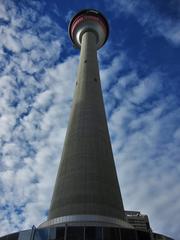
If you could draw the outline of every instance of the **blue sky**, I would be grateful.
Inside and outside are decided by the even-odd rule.
[[[68,22],[72,15],[83,8],[95,8],[103,12],[110,22],[110,34],[107,44],[98,52],[99,58],[101,79],[106,110],[117,170],[125,208],[129,210],[139,210],[149,216],[152,229],[178,239],[180,235],[180,183],[180,147],[180,83],[179,79],[180,71],[179,63],[180,57],[180,4],[178,0],[146,0],[142,1],[138,0],[70,1],[44,0],[38,1],[16,0],[0,0],[0,107],[0,190],[0,235],[31,227],[33,224],[37,226],[46,219],[61,153],[75,84],[75,79],[79,58],[79,51],[73,48],[67,33]]]

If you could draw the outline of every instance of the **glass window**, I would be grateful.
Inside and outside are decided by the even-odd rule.
[[[19,237],[18,240],[25,240],[23,239],[27,240],[30,240],[31,236],[33,230],[24,230],[26,231],[22,231],[19,233]]]
[[[11,234],[1,237],[0,236],[0,240],[18,240],[19,232]]]
[[[85,240],[102,240],[102,228],[100,227],[86,227],[85,230]]]
[[[141,231],[137,231],[138,239],[139,240],[151,240],[150,233]]]
[[[7,240],[7,236],[2,236],[4,237],[0,237],[0,240]]]
[[[50,228],[49,227],[48,234],[48,239],[51,240],[55,240],[56,238],[56,228],[54,227]]]
[[[67,230],[67,240],[84,240],[84,227],[68,227]]]
[[[66,227],[57,227],[56,230],[56,239],[59,240],[64,240],[65,228]]]
[[[49,231],[48,230],[50,229],[46,228],[42,228],[44,229],[35,229],[34,234],[34,238],[32,239],[37,240],[48,240],[49,235]]]
[[[135,230],[129,229],[122,229],[120,230],[121,232],[121,240],[136,240],[136,234]]]
[[[111,228],[105,227],[107,228],[103,228],[103,240],[107,240],[111,239],[116,240],[120,240],[119,229],[120,228]]]

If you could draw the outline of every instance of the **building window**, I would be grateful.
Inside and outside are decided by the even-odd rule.
[[[100,227],[86,227],[85,230],[85,240],[102,240],[102,228]]]
[[[56,239],[60,240],[64,240],[65,228],[66,227],[57,227],[56,230]]]
[[[139,240],[151,240],[150,233],[142,231],[137,231],[138,239]]]
[[[65,239],[70,240],[84,240],[84,228],[82,227],[68,227],[67,230],[67,238]]]
[[[121,231],[121,240],[133,240],[131,239],[136,240],[136,234],[135,230],[127,229],[123,229],[119,230]]]
[[[120,240],[120,236],[119,229],[117,228],[110,228],[107,227],[103,229],[103,240],[107,240],[111,239],[116,240]]]

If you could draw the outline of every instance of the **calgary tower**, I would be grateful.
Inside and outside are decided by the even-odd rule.
[[[107,39],[109,31],[107,21],[99,12],[90,10],[85,10],[76,15],[72,20],[69,27],[69,34],[74,46],[81,49],[79,69],[76,84],[75,94],[73,100],[73,104],[64,145],[64,147],[55,187],[48,218],[51,223],[54,218],[57,221],[66,221],[66,216],[74,221],[88,222],[90,219],[94,221],[120,224],[125,218],[124,210],[114,163],[110,140],[105,113],[101,88],[97,57],[97,50],[103,46]]]
[[[105,43],[108,37],[109,31],[107,20],[100,12],[90,9],[86,9],[75,15],[72,19],[69,26],[69,34],[74,46],[80,49],[80,61],[72,107],[59,168],[47,220],[41,224],[38,228],[33,227],[32,229],[4,236],[0,240],[56,240],[143,240],[170,239],[168,237],[152,232],[147,215],[143,215],[139,212],[131,211],[125,211],[124,208],[117,176],[112,150],[108,129],[102,94],[99,72],[97,57],[97,50],[101,48]]]

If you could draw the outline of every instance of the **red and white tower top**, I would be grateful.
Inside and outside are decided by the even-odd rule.
[[[85,32],[90,31],[94,32],[97,38],[97,49],[101,48],[103,46],[107,39],[109,34],[109,30],[108,23],[106,19],[101,13],[96,10],[91,9],[87,9],[82,11],[81,11],[74,16],[71,21],[69,25],[69,34],[72,41],[75,47],[80,48],[81,48],[81,44],[82,36]]]

